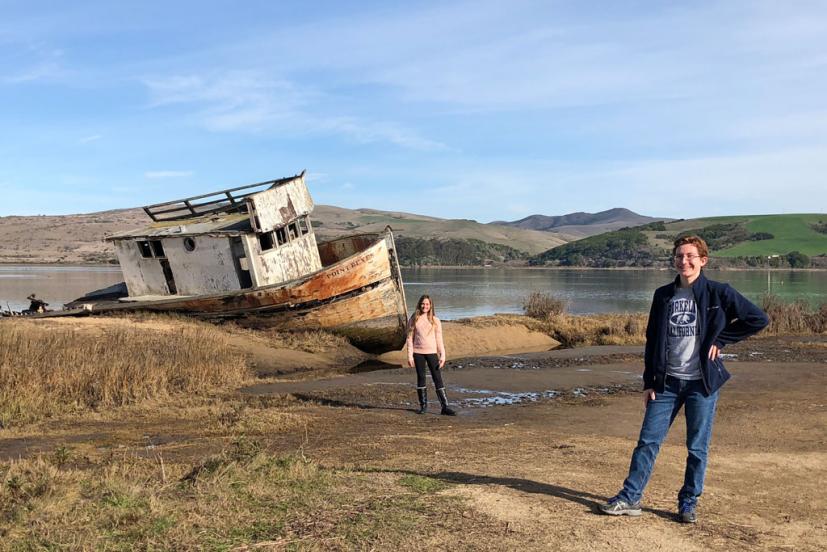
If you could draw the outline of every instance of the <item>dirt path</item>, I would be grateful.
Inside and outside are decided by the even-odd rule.
[[[312,426],[304,450],[331,465],[366,470],[395,470],[429,476],[456,484],[446,491],[465,498],[476,510],[499,522],[516,549],[545,550],[823,550],[827,545],[827,501],[818,482],[827,480],[827,374],[821,344],[804,350],[787,340],[759,340],[727,353],[736,356],[729,364],[734,376],[722,392],[706,488],[699,511],[701,521],[694,527],[674,522],[675,496],[683,477],[685,431],[680,417],[663,448],[645,498],[645,515],[639,519],[616,519],[594,514],[595,505],[617,491],[625,474],[643,414],[638,393],[639,349],[603,348],[459,361],[445,375],[463,412],[455,418],[411,414],[412,372],[396,369],[311,382],[285,382],[247,390],[256,393],[290,393],[325,406],[319,411],[332,412]],[[514,394],[558,390],[556,395],[487,408],[473,401],[477,396],[457,390],[473,387]]]

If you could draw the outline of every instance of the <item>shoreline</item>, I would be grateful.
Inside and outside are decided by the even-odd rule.
[[[451,265],[431,265],[415,266],[401,265],[401,268],[418,270],[423,269],[449,270],[480,269],[505,269],[510,270],[515,269],[565,271],[576,271],[580,270],[595,271],[642,271],[665,272],[673,271],[672,267],[614,267],[536,266],[494,265],[489,266]],[[781,267],[712,267],[705,270],[726,272],[733,271],[777,272],[822,272],[827,271],[827,267],[822,268],[816,267],[803,268]]]
[[[670,266],[656,267],[638,267],[634,266],[616,267],[561,266],[545,266],[511,265],[501,264],[499,265],[408,265],[400,265],[402,269],[419,270],[424,269],[447,270],[505,269],[510,270],[516,269],[529,270],[571,271],[644,271],[665,272],[673,270]],[[120,264],[114,263],[65,262],[49,261],[12,262],[0,260],[0,267],[20,266],[25,267],[74,267],[97,268],[107,267],[120,269]],[[812,267],[804,268],[782,267],[711,267],[706,270],[726,272],[734,271],[767,272],[827,272],[827,267]]]

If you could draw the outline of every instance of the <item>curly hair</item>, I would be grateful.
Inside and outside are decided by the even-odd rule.
[[[709,252],[707,243],[703,239],[696,235],[689,235],[685,236],[681,236],[674,241],[674,246],[671,254],[674,256],[678,248],[684,245],[694,245],[697,249],[699,257],[708,257]]]

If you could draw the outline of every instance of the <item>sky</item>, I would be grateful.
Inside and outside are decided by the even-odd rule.
[[[369,208],[485,222],[624,207],[645,215],[675,218],[746,214],[827,212],[827,8],[824,1],[531,1],[409,2],[220,1],[0,1],[0,216],[83,213],[151,204],[306,172],[315,203],[351,208]]]

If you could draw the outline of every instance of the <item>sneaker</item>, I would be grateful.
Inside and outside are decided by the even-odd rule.
[[[679,511],[679,518],[680,522],[684,523],[688,523],[692,524],[697,522],[697,518],[694,506],[690,505],[681,505]]]
[[[634,516],[640,516],[642,512],[641,509],[640,502],[630,504],[624,500],[614,497],[604,504],[599,505],[599,510],[605,514],[617,516],[623,515]]]

